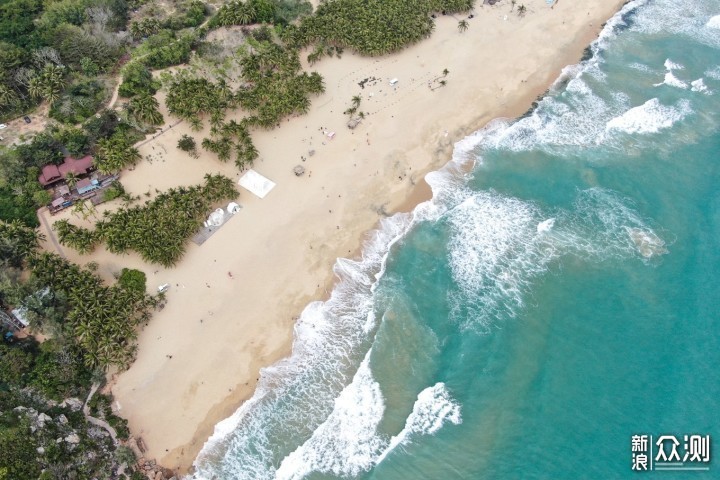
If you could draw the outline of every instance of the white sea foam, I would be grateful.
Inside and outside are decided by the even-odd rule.
[[[644,72],[649,73],[657,73],[654,69],[647,65],[642,63],[634,62],[630,64],[629,63],[628,67]]]
[[[311,438],[282,460],[281,464],[276,473],[276,480],[299,480],[314,472],[329,474],[341,477],[355,477],[368,470],[385,458],[388,453],[398,446],[411,442],[414,437],[435,434],[447,422],[455,424],[461,423],[460,405],[453,400],[443,383],[439,383],[420,392],[411,413],[406,420],[405,427],[395,436],[389,439],[385,435],[378,433],[378,426],[383,417],[385,408],[380,386],[373,378],[369,364],[370,352],[368,352],[353,380],[341,393],[335,401],[335,408],[325,422],[313,432]]]
[[[539,228],[541,224],[549,225],[547,213],[531,203],[489,192],[468,192],[466,200],[446,213],[452,234],[449,243],[450,267],[459,291],[450,293],[451,320],[459,322],[463,328],[484,331],[504,318],[515,317],[524,306],[531,285],[538,276],[546,272],[551,262],[563,256],[574,255],[587,261],[604,260],[611,257],[637,257],[640,251],[627,233],[628,229],[637,229],[657,235],[653,230],[628,204],[627,200],[600,188],[591,188],[580,193],[572,211],[556,211],[552,229]]]
[[[632,134],[638,134],[655,133],[663,129],[669,128],[692,112],[688,100],[682,100],[674,107],[662,105],[657,98],[653,98],[642,105],[632,108],[621,115],[610,120],[606,125],[606,131],[620,131]]]
[[[636,21],[633,30],[644,33],[668,35],[680,35],[713,47],[720,47],[720,35],[717,35],[717,29],[712,27],[714,24],[713,15],[717,15],[717,3],[704,0],[687,0],[680,2],[673,0],[659,0],[648,3],[643,9],[638,10]]]
[[[706,71],[704,75],[708,77],[712,78],[716,80],[720,80],[720,66],[716,66],[712,68],[711,68]]]
[[[688,88],[688,84],[679,79],[670,71],[665,74],[664,81],[660,83],[655,84],[654,86],[668,85],[677,88],[686,89]]]
[[[545,233],[550,231],[553,227],[555,222],[555,218],[550,218],[548,219],[543,221],[537,224],[537,232],[540,233]]]
[[[295,339],[291,356],[263,370],[254,396],[229,418],[217,425],[214,434],[206,443],[195,462],[196,472],[193,478],[199,479],[224,478],[261,480],[274,478],[276,465],[273,459],[275,452],[289,447],[288,453],[297,448],[287,435],[278,437],[279,433],[290,427],[297,436],[305,433],[309,439],[314,430],[326,420],[333,410],[336,398],[349,382],[349,374],[357,368],[350,359],[355,358],[368,338],[368,329],[374,328],[375,319],[372,311],[375,283],[383,272],[389,249],[408,229],[424,209],[421,205],[413,214],[400,214],[381,221],[381,228],[371,234],[364,247],[362,259],[358,261],[344,260],[338,262],[334,269],[339,281],[327,302],[313,302],[306,307],[295,327]]]
[[[355,476],[370,469],[387,442],[377,434],[377,427],[382,419],[384,411],[384,404],[379,384],[374,380],[369,364],[370,353],[369,351],[351,383],[345,388],[335,400],[334,408],[328,419],[314,431],[311,438],[284,459],[276,473],[277,480],[298,480],[313,472],[320,472],[344,477]]]
[[[406,445],[412,441],[414,437],[424,435],[433,435],[438,431],[448,422],[457,425],[462,423],[461,407],[451,396],[444,383],[440,382],[420,392],[411,413],[407,418],[404,428],[396,435],[392,437],[386,448],[378,458],[376,463],[380,463],[391,452],[400,445]]]
[[[714,29],[720,29],[720,15],[716,15],[716,16],[711,17],[706,24],[706,27]]]
[[[685,68],[683,65],[676,63],[669,59],[665,59],[664,66],[667,71],[680,70],[684,70]]]
[[[639,228],[632,228],[628,227],[627,231],[630,238],[636,246],[639,252],[643,257],[648,258],[669,253],[665,246],[665,242],[653,232]]]
[[[709,90],[707,86],[704,82],[702,78],[697,79],[691,82],[691,89],[693,92],[697,92],[706,94],[710,95],[713,92]]]

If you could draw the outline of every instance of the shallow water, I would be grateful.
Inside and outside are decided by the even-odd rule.
[[[606,26],[589,59],[567,70],[534,112],[515,122],[498,121],[457,144],[452,164],[428,176],[435,197],[411,213],[388,218],[358,262],[342,260],[335,267],[341,281],[328,302],[309,304],[295,330],[298,340],[292,357],[264,371],[255,397],[221,425],[196,462],[198,478],[240,479],[301,478],[433,479],[438,478],[630,478],[632,434],[719,434],[720,386],[715,368],[720,362],[719,305],[720,301],[720,168],[720,5],[707,0],[678,1],[632,1]],[[684,475],[690,478],[717,478],[717,466]],[[644,474],[675,479],[669,471]]]

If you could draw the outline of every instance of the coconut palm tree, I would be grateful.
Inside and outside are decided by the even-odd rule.
[[[19,99],[16,93],[10,88],[3,84],[0,84],[0,108],[12,108],[17,104]]]
[[[130,165],[135,165],[141,158],[139,151],[131,145],[127,139],[120,135],[114,135],[108,139],[102,139],[97,142],[97,154],[95,160],[96,166],[101,173],[107,174],[117,172]]]
[[[517,14],[518,12],[518,16],[523,17],[526,13],[527,10],[523,3],[518,7]]]
[[[65,176],[65,182],[66,182],[70,189],[74,189],[77,183],[78,179],[77,175],[73,172],[68,172]]]
[[[50,103],[54,102],[59,98],[60,94],[65,86],[64,75],[64,68],[51,63],[45,65],[42,70],[31,79],[28,86],[28,90],[32,97],[38,99],[42,98]]]
[[[128,104],[128,112],[135,118],[141,122],[151,125],[159,125],[163,123],[163,117],[159,110],[158,111],[159,104],[156,98],[148,93],[144,92],[132,98]]]
[[[468,22],[464,19],[458,22],[458,29],[460,33],[462,33],[468,30],[469,26]]]

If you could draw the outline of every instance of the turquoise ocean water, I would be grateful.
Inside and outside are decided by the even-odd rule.
[[[586,61],[567,69],[535,109],[517,121],[497,121],[457,144],[451,164],[427,177],[435,197],[410,213],[388,218],[368,241],[361,261],[339,260],[335,268],[340,281],[329,301],[309,304],[298,323],[293,356],[263,371],[257,394],[233,416],[220,424],[196,461],[196,479],[503,479],[720,478],[720,464],[715,460],[707,472],[632,472],[631,435],[708,434],[720,441],[720,113],[720,2],[707,0],[640,0],[631,2],[607,24]]]

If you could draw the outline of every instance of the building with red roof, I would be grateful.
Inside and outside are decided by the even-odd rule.
[[[38,181],[44,186],[48,186],[57,182],[65,178],[69,172],[77,176],[86,174],[92,169],[93,163],[93,157],[88,155],[80,159],[76,159],[72,157],[66,157],[61,165],[57,166],[53,164],[45,165],[42,169],[41,175],[38,177]]]

